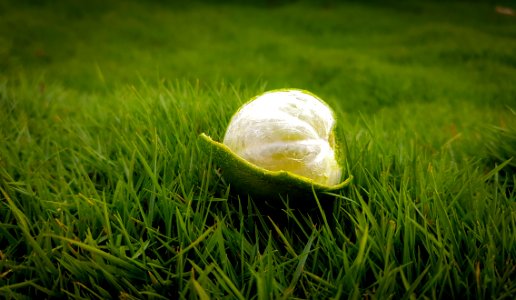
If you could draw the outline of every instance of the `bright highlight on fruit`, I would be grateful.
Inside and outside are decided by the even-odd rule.
[[[283,91],[272,91],[259,96],[239,109],[232,118],[226,132],[223,143],[239,156],[255,165],[271,171],[288,171],[298,175],[303,176],[323,185],[334,185],[339,183],[342,171],[335,157],[333,129],[335,124],[335,120],[332,111],[328,106],[315,96],[299,90],[285,90]]]
[[[244,105],[233,115],[224,137],[223,143],[215,142],[207,135],[201,133],[201,139],[213,155],[215,163],[221,167],[224,177],[238,188],[248,190],[251,194],[266,195],[279,194],[312,190],[319,191],[335,191],[350,183],[351,177],[341,182],[342,169],[337,160],[334,135],[335,121],[333,112],[329,106],[316,96],[304,90],[285,89],[270,91],[256,97]]]

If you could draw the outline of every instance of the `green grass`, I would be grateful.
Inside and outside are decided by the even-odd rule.
[[[338,298],[475,298],[514,299],[516,293],[516,195],[514,190],[516,141],[516,49],[514,17],[495,14],[493,3],[406,3],[389,5],[329,2],[325,4],[260,2],[256,5],[194,3],[190,5],[102,2],[81,6],[79,0],[56,4],[39,4],[27,1],[16,4],[0,2],[0,296],[8,299],[41,298],[233,298]],[[266,90],[284,87],[304,88],[316,93],[334,108],[340,123],[337,131],[345,154],[344,167],[355,178],[349,187],[333,196],[334,206],[309,214],[286,209],[271,218],[261,212],[251,198],[236,196],[209,154],[202,150],[198,136],[203,131],[220,141],[233,112],[251,97]],[[307,202],[320,199],[308,194],[288,201]]]

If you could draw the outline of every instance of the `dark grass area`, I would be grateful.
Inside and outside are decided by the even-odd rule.
[[[465,101],[491,105],[509,105],[515,98],[511,77],[514,67],[514,18],[497,14],[492,3],[466,3],[460,2],[419,4],[411,2],[393,5],[360,4],[355,2],[342,4],[336,3],[330,8],[315,4],[253,5],[239,6],[196,3],[191,5],[139,4],[134,2],[102,4],[94,3],[85,7],[78,1],[68,5],[50,4],[28,4],[3,10],[3,48],[1,52],[4,69],[16,72],[36,71],[58,79],[66,85],[83,90],[109,90],[118,83],[138,83],[138,77],[155,81],[165,78],[187,78],[204,82],[219,80],[246,82],[266,81],[270,88],[293,86],[319,91],[322,97],[340,101],[349,112],[360,102],[360,110],[373,110],[402,101]],[[338,99],[336,95],[346,95],[346,99]],[[413,93],[413,89],[424,92]]]

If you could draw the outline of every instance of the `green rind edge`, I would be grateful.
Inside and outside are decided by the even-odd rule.
[[[339,184],[330,186],[324,185],[314,182],[308,178],[286,171],[270,171],[257,166],[240,157],[225,145],[214,140],[209,136],[201,132],[200,137],[204,150],[212,154],[215,162],[218,166],[222,168],[224,176],[232,183],[234,183],[241,188],[245,187],[251,194],[266,195],[305,191],[326,192],[334,192],[348,186],[352,179],[352,175]]]

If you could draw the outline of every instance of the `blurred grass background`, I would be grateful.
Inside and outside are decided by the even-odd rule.
[[[226,1],[195,1],[191,4],[176,4],[165,1],[148,2],[58,1],[21,1],[16,4],[3,3],[0,9],[1,18],[0,65],[3,76],[18,74],[42,74],[47,80],[60,82],[70,88],[87,91],[110,90],[116,84],[135,84],[142,78],[147,81],[170,80],[181,78],[209,83],[220,81],[251,83],[258,81],[267,82],[269,89],[290,86],[315,90],[325,99],[330,98],[340,102],[347,111],[368,111],[402,102],[429,101],[457,102],[466,101],[488,106],[513,104],[515,98],[513,74],[515,63],[514,18],[496,13],[493,2],[439,2],[419,3],[415,1],[365,3],[332,1],[321,2],[267,1],[251,1],[246,5],[234,5]]]
[[[516,17],[497,12],[496,7],[516,7],[512,1],[366,1],[195,1],[186,3],[171,1],[0,1],[0,295],[9,298],[53,297],[84,298],[292,298],[482,298],[513,299],[516,292],[515,180],[516,114]],[[346,153],[345,169],[355,177],[352,186],[336,195],[335,206],[325,225],[308,215],[299,220],[285,212],[291,222],[285,227],[252,209],[245,211],[222,178],[208,155],[200,150],[196,136],[203,131],[220,140],[233,112],[251,97],[266,90],[287,87],[308,89],[333,106],[339,120],[338,133]]]

